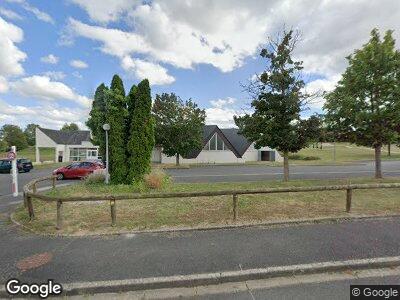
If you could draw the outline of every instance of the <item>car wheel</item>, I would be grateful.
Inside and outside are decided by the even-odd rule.
[[[64,174],[62,173],[58,173],[57,176],[57,180],[63,180],[64,178]]]

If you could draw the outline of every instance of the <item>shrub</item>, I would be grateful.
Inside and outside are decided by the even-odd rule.
[[[85,184],[100,184],[105,182],[105,170],[101,169],[103,170],[97,170],[93,173],[88,175],[85,179]]]
[[[147,188],[154,189],[159,189],[166,185],[165,184],[169,183],[170,179],[168,175],[164,172],[162,170],[156,169],[158,170],[152,170],[148,175],[147,173],[144,177],[144,183]]]

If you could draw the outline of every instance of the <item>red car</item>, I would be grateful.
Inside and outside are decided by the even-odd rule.
[[[95,162],[75,162],[65,167],[61,167],[53,171],[53,175],[56,175],[58,180],[66,179],[79,178],[83,178],[94,172],[95,170],[102,169],[101,165]]]

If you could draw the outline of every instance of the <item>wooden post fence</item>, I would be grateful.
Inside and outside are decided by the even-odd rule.
[[[55,189],[56,187],[56,177],[53,177],[52,180],[52,188]]]
[[[361,184],[336,185],[326,186],[289,187],[256,189],[228,190],[193,192],[161,193],[137,193],[121,195],[113,195],[74,197],[57,198],[37,193],[37,183],[46,180],[53,180],[53,188],[55,188],[55,176],[50,176],[36,179],[24,186],[24,203],[27,208],[30,220],[34,220],[35,216],[32,200],[32,196],[41,201],[52,202],[57,202],[57,221],[56,228],[60,231],[63,227],[63,216],[62,211],[63,203],[75,202],[106,201],[110,201],[111,225],[116,226],[116,200],[123,201],[123,200],[156,199],[181,198],[224,196],[232,196],[232,215],[233,222],[236,222],[238,217],[238,195],[262,194],[281,193],[306,192],[327,191],[342,191],[346,190],[346,212],[350,213],[352,202],[352,194],[355,189],[365,190],[370,189],[385,189],[389,188],[400,189],[400,183]]]
[[[27,202],[28,212],[30,220],[33,220],[34,218],[34,212],[32,200],[32,197],[28,195],[26,200]]]
[[[352,190],[351,188],[347,188],[346,193],[346,211],[348,214],[351,210],[352,194]]]
[[[63,204],[61,200],[58,200],[57,203],[57,222],[56,229],[58,230],[62,230],[63,224],[62,206],[62,204]]]
[[[237,194],[233,194],[233,221],[236,222],[238,213],[237,203],[238,201],[238,196]]]
[[[116,225],[116,204],[115,200],[110,200],[111,216],[111,225],[114,226]]]

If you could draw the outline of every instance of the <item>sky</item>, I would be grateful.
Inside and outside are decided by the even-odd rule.
[[[15,124],[23,127],[32,122],[46,128],[59,129],[64,123],[75,122],[84,130],[95,89],[101,83],[109,85],[113,74],[119,74],[123,80],[126,90],[144,78],[149,78],[153,95],[173,92],[185,100],[191,98],[207,113],[207,123],[227,127],[234,127],[233,116],[247,111],[251,98],[241,87],[251,78],[265,69],[266,61],[259,56],[260,49],[267,44],[268,37],[275,37],[284,28],[292,28],[301,31],[301,38],[293,58],[303,61],[306,88],[308,92],[332,90],[346,67],[345,57],[368,41],[370,32],[375,26],[382,32],[393,28],[395,39],[400,39],[400,0],[394,0],[246,0],[146,0],[0,0],[0,125]],[[303,117],[322,112],[323,98],[318,98],[303,113]]]

